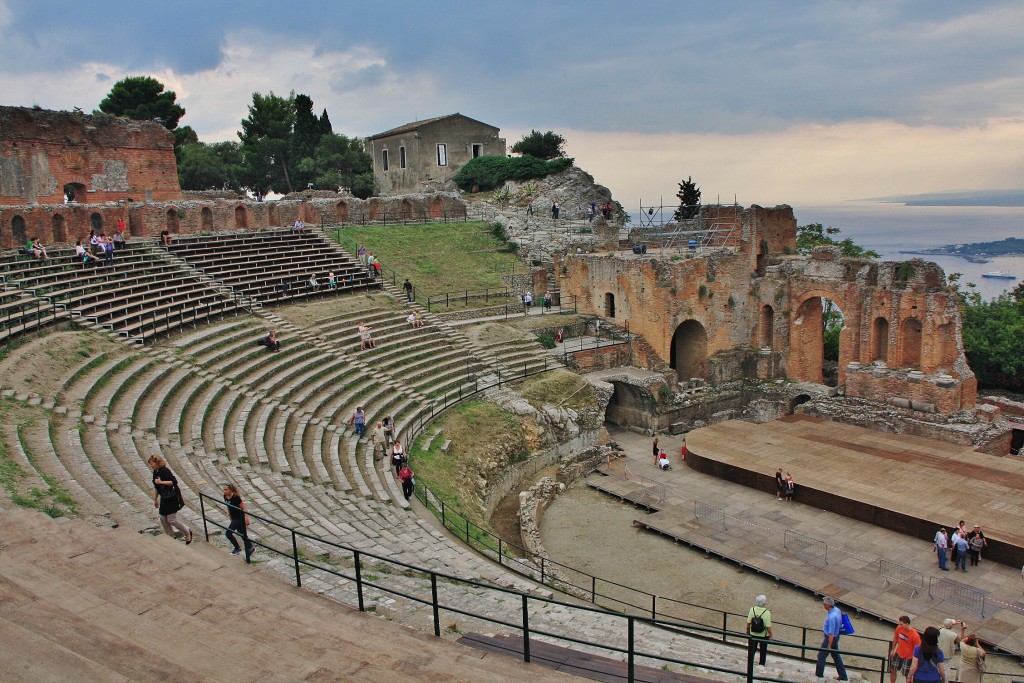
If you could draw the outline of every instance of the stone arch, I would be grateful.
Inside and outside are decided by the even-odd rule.
[[[790,338],[790,360],[787,365],[788,371],[792,379],[807,381],[834,386],[843,380],[844,372],[844,365],[848,360],[844,342],[848,329],[844,324],[838,336],[839,346],[837,350],[836,375],[830,375],[826,380],[825,367],[826,342],[824,326],[826,302],[831,302],[838,314],[843,317],[842,305],[831,297],[827,291],[808,293],[797,309],[796,314],[792,319]],[[828,365],[831,369],[831,358]]]
[[[85,185],[81,183],[73,182],[64,185],[63,188],[64,197],[67,202],[85,203],[87,195]]]
[[[380,219],[382,215],[382,211],[381,202],[376,199],[372,199],[367,202],[368,218],[371,221]]]
[[[761,308],[758,326],[758,344],[760,348],[774,348],[774,311],[772,306],[765,305]]]
[[[26,225],[24,217],[16,213],[11,220],[11,228],[13,245],[18,248],[19,248],[27,242],[26,229]]]
[[[434,218],[441,218],[444,214],[444,205],[440,197],[434,197],[429,204],[429,215]]]
[[[245,207],[241,205],[237,205],[235,209],[235,229],[244,229],[248,227],[248,215]]]
[[[871,361],[881,361],[887,363],[888,359],[889,333],[889,322],[885,317],[879,316],[874,321],[872,326],[871,347]]]
[[[796,396],[789,402],[787,415],[794,415],[795,409],[799,406],[812,400],[812,397],[808,394],[800,394]]]
[[[272,202],[267,205],[268,215],[268,222],[270,227],[276,227],[280,226],[280,224],[278,208],[275,203]]]
[[[54,243],[67,243],[66,223],[62,214],[54,214],[51,219],[53,238]]]
[[[614,293],[609,292],[605,294],[604,301],[604,316],[608,318],[615,318],[616,311],[615,298]]]
[[[400,219],[407,220],[413,217],[413,202],[408,199],[403,199],[400,204]]]
[[[166,218],[165,227],[172,233],[179,233],[180,227],[178,209],[174,207],[169,207],[165,213]]]
[[[673,335],[670,352],[670,367],[676,370],[678,378],[682,381],[686,381],[692,378],[706,378],[707,340],[707,331],[699,321],[691,319],[683,322],[676,329]]]
[[[901,333],[900,348],[900,367],[920,369],[921,365],[922,333],[923,327],[921,321],[915,318],[908,318],[903,321]]]
[[[343,201],[339,201],[335,207],[335,220],[338,222],[344,222],[348,221],[348,206],[347,202]]]
[[[90,217],[90,221],[91,229],[98,233],[102,233],[104,226],[104,220],[102,214],[98,212],[93,212]]]
[[[209,207],[203,207],[201,211],[201,228],[203,232],[211,232],[214,230],[213,213]]]

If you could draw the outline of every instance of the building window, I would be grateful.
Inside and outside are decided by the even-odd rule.
[[[388,149],[383,149],[382,152],[382,165],[383,171],[389,171],[389,162]]]
[[[483,145],[475,142],[472,146],[472,158],[477,158],[482,156],[482,149]]]
[[[437,166],[447,166],[447,157],[446,144],[442,143],[437,145]]]
[[[399,150],[400,156],[400,168],[404,170],[407,166],[406,155],[406,150],[404,146],[401,146]]]

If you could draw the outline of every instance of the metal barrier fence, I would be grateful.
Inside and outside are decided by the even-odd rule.
[[[756,676],[749,656],[744,669],[738,670],[642,650],[643,644],[662,642],[667,635],[680,635],[721,642],[749,650],[749,637],[742,631],[665,621],[533,595],[428,569],[324,539],[256,513],[249,509],[246,514],[252,519],[274,528],[291,541],[286,548],[274,547],[269,539],[261,539],[251,526],[247,537],[252,544],[268,553],[288,559],[294,568],[296,585],[301,588],[303,569],[321,571],[354,584],[356,608],[365,612],[367,600],[381,594],[393,595],[431,608],[434,636],[441,637],[441,612],[460,615],[521,632],[523,640],[523,661],[530,663],[530,639],[540,635],[553,641],[592,647],[624,657],[627,667],[627,681],[636,681],[636,660],[642,657],[661,663],[692,667],[739,676],[751,683],[756,680],[784,682],[767,676]],[[564,629],[546,630],[531,624],[531,618],[548,605],[579,617],[595,615],[601,618],[606,637],[601,641],[566,635]],[[226,500],[199,492],[199,500],[205,539],[209,543],[211,526],[226,532],[228,523],[213,519],[206,508],[223,509],[222,517],[228,517]],[[802,643],[771,640],[771,646],[776,652],[792,650],[792,657],[813,659],[820,648],[806,645],[806,633]],[[884,683],[886,655],[845,651],[844,656],[862,658],[878,664],[862,671],[878,671],[880,683]],[[328,554],[312,560],[298,548],[300,539],[328,549]],[[490,600],[485,605],[475,601],[474,591],[487,594]],[[494,617],[495,602],[504,602],[506,611]],[[449,602],[443,601],[441,587],[451,596]],[[411,590],[406,584],[417,580],[420,586]],[[397,586],[386,583],[397,577],[402,582]],[[351,568],[340,568],[341,563],[351,563]]]
[[[637,482],[642,488],[642,492],[641,497],[633,502],[641,504],[646,500],[650,500],[654,502],[661,502],[665,500],[667,496],[667,488],[665,484],[650,479],[644,476],[637,476],[632,473],[628,466],[624,466],[624,475],[626,479]]]
[[[722,529],[726,529],[725,516],[725,512],[723,508],[700,501],[694,501],[694,517],[697,519],[704,519],[720,525]]]
[[[824,541],[787,529],[784,533],[784,548],[813,560],[820,561],[827,566],[828,562],[828,546]]]
[[[986,596],[983,592],[974,588],[949,579],[937,577],[929,577],[928,594],[929,598],[951,602],[960,606],[980,613],[983,618],[985,613]]]
[[[912,588],[912,592],[910,596],[912,598],[920,591],[924,589],[924,578],[923,573],[919,570],[904,566],[883,558],[879,559],[880,574],[883,578],[883,589],[891,582],[901,583]]]

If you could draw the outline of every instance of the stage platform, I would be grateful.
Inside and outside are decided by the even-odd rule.
[[[815,593],[831,595],[850,608],[894,622],[905,613],[925,624],[940,624],[947,616],[965,620],[984,640],[1011,654],[1024,655],[1024,583],[1020,568],[990,560],[1001,546],[1008,555],[1021,550],[1020,537],[1012,525],[1022,520],[1024,464],[1014,458],[999,458],[919,437],[884,434],[856,427],[799,416],[761,425],[731,421],[687,433],[688,467],[679,466],[680,437],[661,436],[662,446],[671,453],[674,469],[663,473],[653,464],[648,437],[612,427],[612,438],[625,447],[627,456],[603,469],[606,476],[590,476],[588,486],[654,511],[636,516],[635,524]],[[960,519],[982,525],[992,544],[979,565],[966,573],[938,570],[931,539],[939,524],[954,524]],[[789,504],[775,500],[774,471],[780,466],[792,473],[797,484],[796,502]]]
[[[795,500],[810,506],[929,541],[943,525],[950,533],[959,520],[980,525],[990,544],[982,556],[1018,569],[1024,565],[1024,460],[1010,456],[999,457],[976,452],[966,447],[908,435],[888,434],[816,418],[796,415],[760,425],[734,420],[695,430],[685,437],[690,454],[688,468],[774,494],[776,468],[792,473],[797,484]]]

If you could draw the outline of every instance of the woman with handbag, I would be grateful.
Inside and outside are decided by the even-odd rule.
[[[971,632],[961,644],[960,657],[960,675],[959,679],[961,683],[981,683],[985,669],[985,652],[978,642],[978,636]]]
[[[184,506],[183,497],[173,474],[167,466],[165,459],[160,456],[151,456],[147,462],[153,473],[153,482],[155,491],[154,504],[158,510],[161,524],[165,533],[174,539],[177,530],[185,535],[186,546],[191,544],[193,538],[190,529],[183,523],[177,519],[177,514]]]

